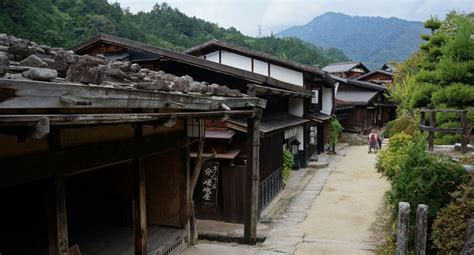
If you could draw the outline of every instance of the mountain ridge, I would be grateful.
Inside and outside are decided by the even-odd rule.
[[[346,14],[335,12],[328,12],[314,18],[305,25],[291,27],[276,34],[279,37],[295,37],[310,43],[324,47],[332,47],[340,49],[351,59],[362,62],[372,69],[380,68],[383,63],[393,61],[400,62],[406,59],[409,55],[417,50],[419,45],[422,41],[419,35],[428,32],[423,26],[423,23],[418,21],[409,21],[394,17],[386,18],[378,16],[374,17],[362,16],[351,16]]]

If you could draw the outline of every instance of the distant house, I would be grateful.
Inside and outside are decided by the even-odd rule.
[[[381,127],[391,120],[395,118],[395,113],[396,107],[388,101],[386,94],[387,90],[385,85],[380,85],[369,82],[343,78],[336,76],[332,76],[336,81],[336,116],[343,127],[345,132],[366,133],[373,128]]]
[[[333,75],[338,76],[344,78],[354,78],[365,74],[370,72],[370,71],[365,65],[360,62],[341,62],[339,63],[334,63],[327,66],[322,69],[322,70],[327,72]]]
[[[393,81],[393,73],[388,71],[382,70],[375,70],[360,76],[356,77],[354,80],[364,81],[371,82],[377,84],[386,84],[384,85],[391,84]]]
[[[387,72],[391,72],[392,73],[397,71],[396,65],[393,63],[386,63],[379,69]]]

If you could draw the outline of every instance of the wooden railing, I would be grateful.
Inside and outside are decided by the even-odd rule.
[[[468,123],[467,114],[467,110],[445,109],[439,109],[435,110],[431,109],[420,109],[420,121],[419,128],[421,131],[425,131],[429,132],[428,140],[429,146],[429,150],[433,152],[434,144],[434,132],[449,133],[456,134],[461,133],[461,153],[467,153],[468,149],[467,145],[469,144],[471,128]],[[462,126],[461,128],[436,128],[436,112],[449,112],[460,113],[460,119]],[[429,126],[425,125],[425,114],[429,112]]]
[[[263,180],[260,184],[260,209],[263,210],[273,199],[280,191],[281,189],[281,168],[279,168],[279,169],[275,171],[270,175]]]

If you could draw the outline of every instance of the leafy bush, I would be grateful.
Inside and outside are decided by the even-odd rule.
[[[414,118],[410,117],[411,116],[404,115],[395,120],[391,121],[388,123],[384,132],[384,137],[390,138],[392,136],[399,133],[405,133],[409,135],[413,135],[417,129],[417,126],[414,121]]]
[[[281,171],[282,179],[283,186],[285,186],[288,179],[293,168],[294,164],[294,157],[290,150],[284,150],[283,155],[283,167]]]
[[[421,83],[415,90],[411,96],[410,105],[413,108],[418,108],[427,107],[431,105],[432,95],[434,93],[440,89],[440,87],[439,86],[428,83]]]
[[[389,141],[387,149],[381,151],[378,155],[376,165],[377,171],[387,178],[390,182],[394,181],[399,171],[401,166],[407,158],[407,153],[408,147],[413,137],[404,133],[400,133],[391,137]]]
[[[335,146],[338,142],[339,137],[343,127],[337,119],[338,118],[333,117],[330,123],[330,142],[332,149],[333,152],[335,152]]]
[[[434,221],[432,229],[433,243],[443,254],[449,254],[458,253],[463,247],[466,235],[466,229],[468,225],[468,219],[471,213],[474,209],[474,203],[465,196],[463,200],[452,202],[447,206],[439,211]],[[469,191],[468,188],[465,192],[466,196]]]
[[[433,103],[437,105],[438,104],[444,104],[449,107],[462,107],[474,105],[474,86],[458,83],[457,83],[450,86],[437,91],[433,93],[432,98]]]
[[[431,219],[435,216],[436,212],[450,202],[450,193],[455,191],[458,186],[467,182],[469,178],[461,165],[446,160],[432,155],[426,151],[427,144],[426,140],[426,136],[418,136],[408,145],[407,156],[403,163],[401,164],[399,172],[392,183],[392,187],[388,194],[389,202],[393,206],[395,215],[398,202],[403,201],[410,203],[411,207],[415,209],[418,204],[426,204],[430,207],[428,214]]]

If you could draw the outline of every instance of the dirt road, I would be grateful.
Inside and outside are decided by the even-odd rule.
[[[329,176],[320,195],[314,202],[305,221],[300,224],[299,228],[305,232],[304,241],[297,246],[296,254],[371,254],[375,244],[371,238],[370,228],[376,217],[376,212],[380,205],[384,192],[389,188],[389,184],[376,173],[374,166],[376,154],[367,154],[367,146],[352,146],[347,149],[346,157],[335,163],[333,171]]]

